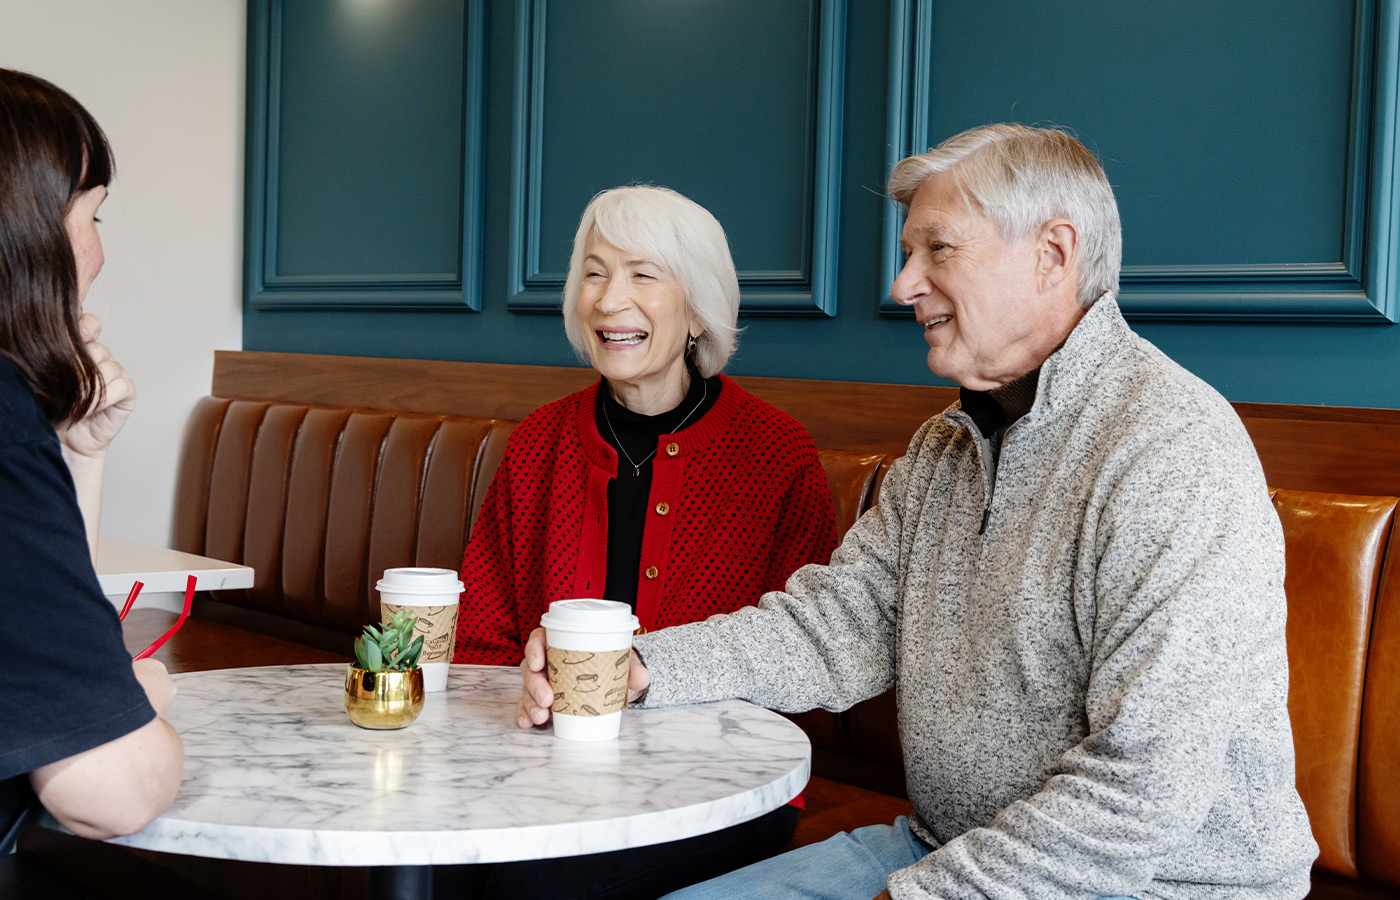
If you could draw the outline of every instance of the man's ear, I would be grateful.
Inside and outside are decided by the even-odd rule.
[[[1042,225],[1039,237],[1036,273],[1040,292],[1045,293],[1067,282],[1076,283],[1079,249],[1077,227],[1065,218],[1055,218]]]

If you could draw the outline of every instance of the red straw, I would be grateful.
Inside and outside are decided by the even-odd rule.
[[[176,623],[162,636],[151,645],[132,659],[134,660],[145,659],[153,654],[163,646],[182,626],[188,617],[191,607],[196,585],[196,576],[190,575],[187,580],[187,587],[184,599],[183,609]]]
[[[143,586],[143,582],[137,580],[134,584],[119,615],[119,620],[124,621],[132,607]]]

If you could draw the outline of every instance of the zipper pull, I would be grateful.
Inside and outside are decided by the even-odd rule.
[[[990,508],[984,509],[984,513],[978,533],[980,535],[984,534],[988,525],[990,516]]]

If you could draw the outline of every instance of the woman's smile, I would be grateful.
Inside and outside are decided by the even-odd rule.
[[[626,349],[641,345],[649,336],[646,331],[638,330],[621,331],[605,329],[600,329],[596,333],[600,341],[611,349]]]

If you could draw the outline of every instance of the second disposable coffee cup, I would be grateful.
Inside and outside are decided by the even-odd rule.
[[[398,610],[406,608],[418,618],[414,633],[423,636],[424,644],[419,663],[423,672],[425,692],[445,691],[449,663],[453,656],[459,601],[463,586],[455,571],[439,568],[403,567],[386,569],[376,585],[381,597],[381,622],[387,622]]]
[[[615,739],[619,733],[622,710],[626,704],[632,634],[640,624],[628,604],[598,599],[571,599],[553,602],[541,620],[546,632],[548,679],[556,697],[552,707],[555,736],[568,740],[597,741]]]

